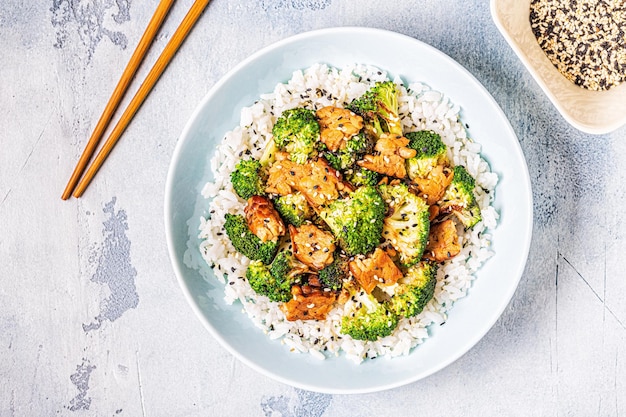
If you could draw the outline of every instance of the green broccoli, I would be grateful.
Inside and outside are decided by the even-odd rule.
[[[259,161],[262,168],[267,168],[275,162],[276,158],[276,154],[278,150],[277,146],[274,140],[270,139],[267,143],[264,150],[262,155]]]
[[[443,213],[453,212],[466,228],[470,228],[474,226],[482,219],[480,207],[478,205],[474,194],[475,180],[468,172],[465,167],[458,165],[454,167],[452,181],[446,190],[439,204],[440,208]]]
[[[253,290],[258,294],[267,296],[271,301],[282,302],[288,302],[292,297],[291,286],[302,282],[302,275],[309,272],[309,268],[294,257],[292,252],[288,250],[281,250],[276,256],[273,261],[269,266],[260,261],[251,261],[246,272],[246,276]]]
[[[382,82],[378,82],[360,97],[352,101],[347,107],[350,110],[363,117],[366,130],[373,134],[377,139],[383,133],[388,133],[394,135],[402,135],[403,133],[401,121],[399,116],[398,93],[398,86],[392,81],[386,81]]]
[[[328,151],[324,153],[324,156],[331,166],[337,170],[343,171],[355,166],[356,166],[356,161],[366,154],[369,150],[373,149],[373,144],[364,133],[359,133],[348,140],[345,147],[334,152]]]
[[[300,283],[299,277],[304,274],[310,272],[310,270],[308,266],[296,259],[291,250],[286,249],[279,251],[270,267],[270,273],[275,279],[283,281],[286,280],[292,283]]]
[[[308,203],[304,195],[299,192],[294,192],[294,193],[281,196],[274,201],[274,205],[277,210],[285,221],[297,227],[301,226],[305,220],[308,220],[312,218],[315,213]]]
[[[292,298],[291,289],[291,282],[285,279],[278,279],[272,275],[268,266],[261,261],[251,261],[246,272],[246,277],[252,289],[258,294],[267,296],[271,301],[282,302],[287,302]]]
[[[356,155],[350,153],[343,149],[336,152],[332,152],[328,151],[323,153],[323,157],[329,162],[330,166],[339,171],[343,171],[351,167],[355,164],[357,159]]]
[[[236,165],[235,170],[231,172],[230,177],[234,190],[242,199],[247,200],[254,195],[265,195],[265,189],[264,182],[260,173],[261,165],[259,161],[254,159],[241,159]]]
[[[236,250],[251,260],[257,260],[261,261],[265,264],[270,264],[276,254],[278,247],[278,241],[271,241],[263,242],[253,233],[249,229],[244,216],[227,213],[225,216],[225,220],[224,228],[227,234]]]
[[[320,282],[324,288],[328,288],[333,291],[339,291],[343,285],[343,280],[349,275],[349,258],[339,256],[335,256],[332,264],[319,271],[319,278]]]
[[[424,131],[410,132],[404,135],[410,141],[408,146],[417,151],[416,156],[406,161],[407,173],[410,179],[422,178],[426,178],[431,170],[438,165],[447,164],[446,146],[441,139],[440,135],[434,132],[423,130]]]
[[[403,277],[398,281],[388,305],[391,310],[401,317],[412,317],[420,313],[426,305],[433,297],[436,284],[437,264],[430,262],[422,262],[409,268]]]
[[[373,186],[377,184],[380,180],[381,174],[371,170],[356,165],[353,169],[347,171],[344,175],[345,179],[350,183],[356,187],[367,185]]]
[[[398,324],[398,316],[391,310],[387,307],[387,303],[379,302],[372,294],[367,294],[364,290],[360,290],[355,294],[346,302],[341,322],[341,333],[349,335],[353,338],[359,340],[366,340],[373,341],[391,334]]]
[[[289,153],[289,158],[296,163],[304,164],[307,159],[315,155],[317,146],[319,140],[320,128],[316,118],[314,111],[304,108],[294,108],[283,112],[276,122],[272,129],[273,138],[277,147]]]
[[[410,192],[407,186],[403,182],[396,185],[380,185],[379,190],[386,203],[393,209],[393,213],[384,219],[383,232],[383,237],[399,254],[400,262],[407,267],[417,263],[421,258],[427,242],[430,229],[429,214],[429,207],[424,199]]]
[[[331,230],[339,245],[348,255],[365,254],[373,250],[380,242],[385,211],[385,203],[374,186],[363,186],[350,193],[347,197],[335,200],[328,205],[321,208],[319,212],[320,217],[324,220]]]

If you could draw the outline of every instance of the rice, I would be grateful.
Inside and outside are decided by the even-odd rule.
[[[272,93],[263,94],[257,102],[241,111],[240,125],[226,134],[211,160],[214,181],[205,185],[201,193],[208,199],[209,217],[200,220],[200,253],[215,272],[215,277],[224,283],[224,297],[227,304],[240,303],[243,311],[272,340],[279,340],[290,351],[310,354],[319,359],[341,354],[357,363],[369,358],[384,356],[392,357],[405,355],[429,337],[428,326],[444,324],[449,310],[457,300],[467,295],[477,270],[494,254],[490,249],[491,237],[488,231],[497,227],[498,214],[491,204],[498,179],[480,155],[481,147],[469,137],[459,117],[460,108],[441,93],[431,89],[424,83],[416,82],[405,86],[400,78],[393,79],[400,91],[399,110],[405,132],[428,129],[438,133],[448,148],[448,156],[454,165],[463,165],[476,180],[477,201],[481,209],[482,221],[470,230],[458,229],[463,251],[458,256],[440,265],[434,296],[418,316],[401,319],[395,331],[390,335],[373,342],[356,340],[340,333],[341,321],[341,308],[337,307],[328,314],[326,321],[287,321],[278,304],[254,292],[244,277],[249,260],[235,250],[223,229],[225,213],[242,214],[245,202],[236,195],[230,182],[230,174],[241,157],[260,157],[267,141],[271,139],[271,129],[276,119],[285,110],[304,106],[316,109],[330,105],[342,107],[368,90],[375,82],[389,79],[387,73],[375,67],[364,65],[354,65],[339,69],[322,64],[316,64],[304,70],[296,71],[287,83],[277,85]]]

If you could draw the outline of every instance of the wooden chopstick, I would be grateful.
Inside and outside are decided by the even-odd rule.
[[[114,113],[117,109],[130,83],[134,77],[150,46],[175,0],[161,0],[156,10],[121,76],[81,156],[66,186],[61,198],[65,200],[69,198],[84,171],[96,148]]]
[[[98,171],[147,96],[158,80],[182,43],[208,4],[212,0],[196,0],[177,29],[134,96],[118,122],[80,181],[77,185],[72,195],[77,198],[81,197],[89,184]]]

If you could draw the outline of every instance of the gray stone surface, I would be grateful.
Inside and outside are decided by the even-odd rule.
[[[487,1],[369,0],[213,0],[82,200],[60,201],[60,195],[94,125],[157,4],[128,0],[56,0],[29,2],[6,0],[0,6],[0,373],[0,416],[296,416],[300,417],[442,415],[459,416],[617,416],[626,414],[626,283],[623,262],[626,232],[621,212],[626,203],[626,127],[602,136],[585,135],[565,123],[492,24]],[[167,169],[178,135],[197,104],[215,82],[242,59],[272,42],[311,29],[347,25],[385,28],[413,36],[445,52],[469,70],[490,92],[503,109],[519,139],[530,170],[534,200],[534,233],[527,267],[510,305],[489,333],[462,358],[429,378],[394,390],[369,395],[331,396],[298,390],[266,378],[237,361],[206,332],[185,301],[169,263],[163,226],[163,199]],[[153,62],[192,2],[188,0],[175,4],[146,61]],[[137,77],[142,80],[151,65],[142,65]]]

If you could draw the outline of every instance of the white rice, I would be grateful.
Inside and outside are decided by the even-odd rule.
[[[244,277],[249,260],[235,251],[223,229],[225,213],[242,214],[245,202],[236,195],[230,182],[230,175],[239,159],[246,155],[259,158],[267,142],[271,137],[271,129],[277,117],[285,110],[303,106],[316,109],[329,105],[343,106],[361,95],[377,81],[388,80],[387,73],[371,66],[357,65],[339,69],[317,64],[303,71],[296,71],[286,84],[278,84],[272,93],[262,95],[259,101],[241,111],[240,125],[226,134],[211,161],[215,180],[204,187],[201,194],[208,199],[210,218],[201,220],[199,237],[203,241],[199,249],[207,263],[214,268],[217,279],[223,279],[226,303],[240,302],[244,313],[273,340],[278,339],[293,352],[309,353],[320,359],[341,353],[358,363],[367,358],[405,355],[429,337],[428,325],[443,324],[453,303],[466,295],[480,266],[494,254],[490,249],[491,237],[487,230],[497,227],[498,214],[492,206],[493,192],[498,179],[480,155],[481,146],[467,136],[467,132],[459,117],[460,108],[440,93],[419,82],[405,86],[401,79],[394,79],[400,90],[399,106],[405,132],[428,129],[438,133],[448,148],[448,156],[454,165],[463,165],[476,180],[477,200],[482,212],[482,221],[469,231],[458,228],[463,249],[459,255],[439,267],[438,280],[433,298],[417,317],[401,319],[397,328],[391,335],[373,342],[359,341],[340,333],[341,306],[330,312],[325,321],[287,321],[278,304],[258,295],[252,290]]]

